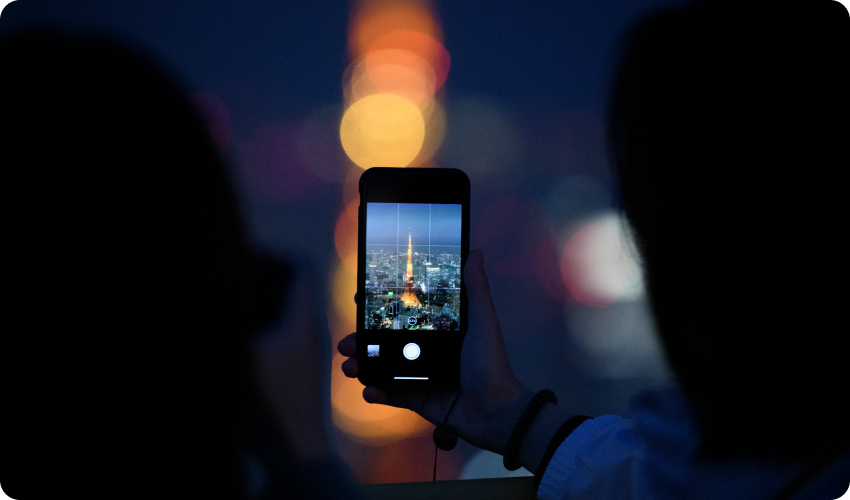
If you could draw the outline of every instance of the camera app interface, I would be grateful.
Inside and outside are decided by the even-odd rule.
[[[367,203],[366,216],[365,329],[422,330],[459,330],[460,304],[462,204]]]

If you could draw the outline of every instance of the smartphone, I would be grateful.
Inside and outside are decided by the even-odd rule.
[[[360,177],[359,190],[357,341],[358,378],[364,385],[382,387],[401,385],[455,387],[459,385],[461,347],[468,327],[466,290],[463,280],[463,272],[469,250],[469,213],[470,185],[468,177],[461,170],[441,168],[370,168]]]

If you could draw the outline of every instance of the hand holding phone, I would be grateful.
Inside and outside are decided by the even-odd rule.
[[[357,377],[366,387],[362,395],[367,402],[411,409],[433,423],[443,423],[456,396],[461,392],[447,422],[467,443],[502,454],[514,424],[533,394],[519,382],[510,367],[480,251],[469,253],[469,180],[462,172],[451,169],[369,169],[362,175],[360,185],[361,202],[359,211],[357,332],[343,339],[338,347],[341,354],[351,357],[341,366],[347,377]]]
[[[501,454],[516,420],[533,394],[518,381],[509,364],[498,319],[483,266],[483,254],[478,250],[470,252],[464,271],[464,278],[469,295],[468,315],[470,324],[463,343],[460,372],[460,396],[447,422],[461,438],[478,447]],[[362,394],[368,403],[383,404],[413,410],[432,423],[442,423],[457,393],[457,388],[429,387],[416,384],[394,385],[384,387],[367,385]],[[360,347],[357,334],[350,334],[338,344],[339,353],[350,357],[342,365],[343,372],[350,378],[359,377],[360,367],[356,354]]]

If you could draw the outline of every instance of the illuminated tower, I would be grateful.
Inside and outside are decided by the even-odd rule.
[[[409,306],[420,306],[421,304],[416,295],[414,289],[412,263],[412,233],[409,233],[408,256],[406,276],[406,282],[405,291],[401,299],[406,304]]]
[[[407,269],[406,274],[407,280],[412,280],[413,276],[412,269],[412,245],[411,243],[412,233],[409,233],[408,257],[407,264]]]

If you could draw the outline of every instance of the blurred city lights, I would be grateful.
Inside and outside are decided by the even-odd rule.
[[[356,273],[357,259],[357,248],[358,228],[357,209],[359,202],[355,200],[348,204],[346,208],[339,216],[335,227],[334,240],[337,253],[344,266]],[[353,209],[348,208],[353,205]]]
[[[332,279],[329,287],[333,295],[333,308],[329,311],[331,331],[333,336],[333,342],[336,343],[348,334],[354,332],[355,326],[356,307],[354,301],[354,297],[356,290],[356,271],[342,264],[338,264],[332,272]]]
[[[432,425],[412,411],[383,405],[374,405],[364,402],[362,395],[363,385],[356,379],[346,378],[342,372],[341,365],[345,358],[341,355],[336,355],[332,364],[331,396],[333,421],[336,426],[347,434],[355,441],[372,446],[384,446],[408,436],[428,431]]]
[[[623,234],[620,217],[610,213],[585,225],[576,231],[569,239],[564,248],[561,259],[561,273],[564,283],[572,296],[585,305],[597,307],[605,307],[619,300],[631,300],[641,297],[643,292],[642,275],[638,266],[632,257],[635,255],[633,246],[627,236]]]
[[[403,97],[414,103],[420,103],[428,99],[434,94],[436,87],[434,70],[427,61],[416,54],[405,50],[393,49],[371,50],[357,67],[355,73],[359,78],[358,83],[360,88],[352,88],[352,96],[357,99],[373,93],[389,93]]]
[[[363,169],[374,167],[400,167],[429,165],[432,157],[442,144],[446,126],[446,116],[436,94],[446,81],[450,64],[449,54],[442,44],[442,31],[429,1],[420,0],[363,0],[354,2],[349,30],[349,49],[351,61],[343,76],[343,91],[347,107],[339,123],[339,139],[345,153],[354,164],[344,176],[343,195],[344,208],[337,218],[334,237],[338,260],[330,277],[330,288],[333,292],[333,306],[328,312],[329,327],[336,342],[355,329],[356,308],[352,298],[356,290],[357,262],[357,212],[359,204],[358,181]],[[431,425],[413,412],[382,405],[370,405],[362,399],[362,386],[358,380],[345,378],[341,371],[342,355],[334,357],[331,393],[332,415],[335,425],[354,441],[371,446],[383,446],[429,430]],[[411,469],[388,457],[382,457],[383,461],[396,463],[396,473],[380,476],[379,480],[390,480],[401,470]],[[334,170],[333,177],[343,178]]]
[[[355,163],[365,169],[375,167],[405,167],[418,155],[424,141],[425,125],[422,115],[417,106],[410,101],[399,96],[388,94],[374,94],[356,102],[348,108],[343,117],[340,128],[340,136],[344,150]]]
[[[362,397],[363,386],[358,380],[345,378],[340,366],[345,357],[336,354],[332,364],[331,391],[332,419],[335,425],[355,441],[372,446],[383,446],[408,436],[423,432],[430,427],[429,423],[411,411],[380,405],[371,405],[365,402]],[[356,287],[356,270],[341,263],[335,270],[330,287],[333,292],[333,307],[329,314],[329,325],[332,335],[332,342],[337,343],[344,336],[354,331],[356,308],[353,298]],[[340,221],[348,218],[347,211],[342,211]]]
[[[352,15],[349,37],[349,50],[353,60],[343,75],[343,88],[348,107],[340,123],[340,137],[344,150],[351,160],[362,168],[415,166],[427,164],[440,146],[445,133],[445,116],[436,100],[435,93],[445,83],[450,64],[449,55],[441,43],[442,33],[429,2],[418,0],[371,0],[356,3]]]
[[[399,443],[395,446],[388,447],[383,453],[379,454],[374,464],[372,474],[375,484],[401,482],[399,478],[411,478],[408,480],[416,480],[415,474],[419,460],[417,456],[412,456],[409,449],[402,448],[403,445],[408,445],[412,443]],[[419,480],[425,479],[421,476]]]
[[[353,58],[357,58],[367,52],[373,45],[384,37],[396,32],[405,31],[424,34],[442,40],[442,31],[429,1],[425,0],[368,0],[355,3],[349,28],[349,51]]]
[[[432,36],[426,33],[408,30],[394,31],[380,38],[369,47],[369,52],[373,52],[394,49],[417,55],[429,65],[434,77],[434,91],[439,90],[445,82],[450,68],[450,56],[442,44]]]
[[[352,201],[357,200],[359,203],[359,181],[362,174],[363,170],[352,163],[350,168],[343,184],[343,203],[348,207]]]
[[[656,338],[653,318],[648,304],[644,299],[639,298],[631,301],[618,301],[605,308],[589,307],[574,303],[565,310],[565,317],[570,335],[571,363],[579,370],[593,377],[609,379],[625,379],[639,377],[655,380],[671,380],[671,372],[662,349]]]

